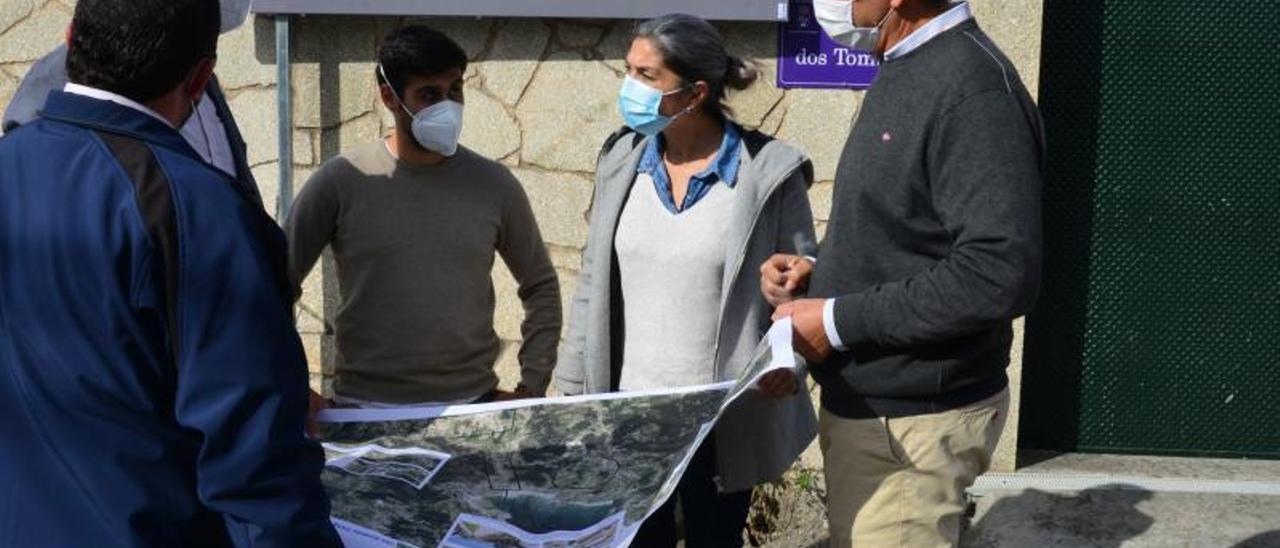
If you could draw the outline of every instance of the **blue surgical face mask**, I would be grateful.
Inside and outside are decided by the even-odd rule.
[[[661,132],[680,116],[688,113],[691,109],[686,109],[672,118],[660,114],[660,107],[664,97],[684,90],[685,88],[664,92],[647,85],[635,79],[628,75],[624,80],[619,97],[619,109],[625,124],[634,130],[646,136],[653,136]]]

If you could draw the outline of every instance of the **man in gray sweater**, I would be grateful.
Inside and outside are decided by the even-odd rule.
[[[304,186],[287,222],[290,273],[296,289],[328,245],[334,252],[342,301],[336,318],[337,360],[335,398],[337,404],[370,407],[431,404],[459,404],[544,395],[554,366],[561,324],[559,283],[523,189],[507,168],[458,145],[462,122],[463,82],[467,59],[461,47],[439,32],[421,26],[409,26],[388,34],[379,52],[378,80],[384,105],[395,115],[396,129],[388,138],[350,150],[327,162]],[[500,347],[493,325],[495,302],[491,276],[496,251],[518,281],[525,312],[520,353],[521,381],[512,391],[499,390],[494,367]]]
[[[763,293],[778,306],[777,316],[794,318],[798,349],[811,361],[813,377],[822,385],[820,431],[825,463],[832,546],[956,546],[965,489],[986,469],[1003,426],[1008,400],[1006,373],[1012,337],[1012,320],[1031,309],[1038,292],[1041,257],[1040,191],[1043,144],[1039,113],[1010,62],[974,21],[966,3],[951,4],[938,0],[817,0],[815,13],[830,35],[850,45],[876,51],[883,59],[878,79],[867,94],[837,171],[831,222],[814,264],[795,257],[775,256],[762,267]],[[808,299],[791,301],[807,287]]]

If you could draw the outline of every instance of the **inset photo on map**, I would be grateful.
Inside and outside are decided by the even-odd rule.
[[[471,515],[463,514],[456,521],[441,545],[442,548],[508,548],[537,547],[538,543],[529,541],[530,535],[513,526],[498,521]]]
[[[608,548],[616,544],[623,527],[624,513],[618,513],[586,529],[579,531],[559,531],[542,534],[531,534],[502,521],[466,514],[460,515],[441,544],[442,548]]]
[[[622,533],[624,514],[620,513],[588,529],[574,533],[554,533],[543,536],[546,540],[541,544],[541,548],[603,548],[616,546]]]
[[[378,445],[366,445],[347,447],[331,444],[325,444],[326,466],[357,476],[375,477],[404,483],[420,490],[426,486],[450,458],[449,454],[420,448],[389,448]]]

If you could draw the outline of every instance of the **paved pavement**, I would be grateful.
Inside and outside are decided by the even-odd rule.
[[[1238,460],[1067,454],[1020,469],[1016,474],[994,474],[982,477],[972,490],[976,510],[961,545],[974,548],[1033,547],[1111,548],[1161,547],[1280,548],[1280,462]]]
[[[970,490],[975,510],[961,542],[964,548],[1280,548],[1280,461],[1065,454],[1053,456],[1023,455],[1024,460],[1039,460],[1011,474],[987,474]],[[824,490],[820,476],[815,491],[780,490],[776,512],[778,531],[763,545],[767,548],[825,548],[827,544],[822,494]]]

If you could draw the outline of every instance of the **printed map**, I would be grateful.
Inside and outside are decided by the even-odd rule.
[[[742,378],[733,382],[668,390],[532,400],[500,404],[385,410],[331,410],[320,417],[328,461],[323,477],[332,502],[332,515],[348,546],[487,547],[602,547],[626,544],[646,516],[667,500],[694,451],[732,400],[751,388],[765,372],[796,366],[790,350],[790,321],[777,323]]]

